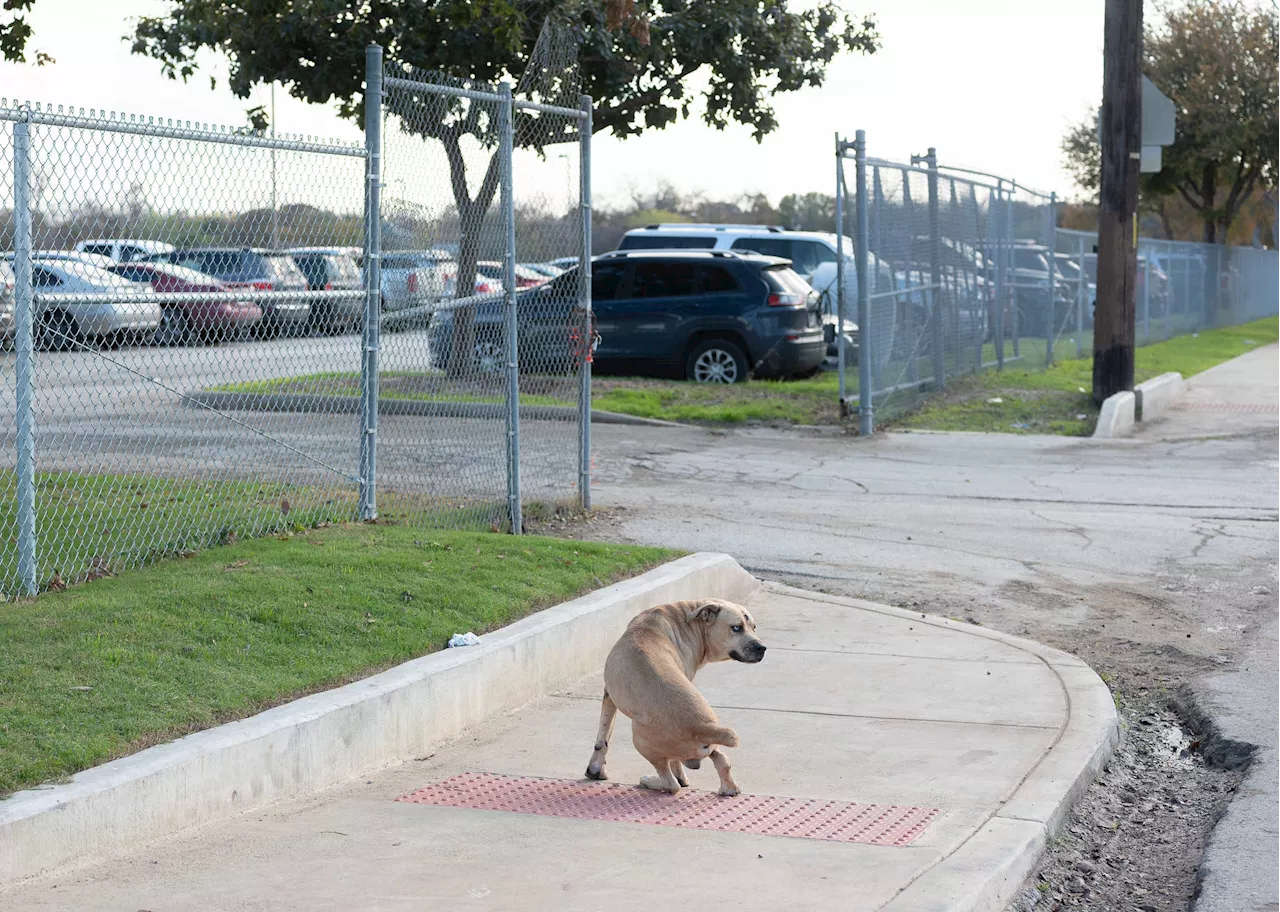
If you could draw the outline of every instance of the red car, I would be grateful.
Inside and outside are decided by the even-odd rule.
[[[197,342],[213,342],[245,338],[262,319],[263,313],[259,305],[250,302],[236,301],[230,297],[188,302],[163,304],[162,320],[154,335],[154,343],[158,345],[188,345]],[[128,280],[149,283],[157,293],[230,292],[229,286],[212,276],[190,268],[166,263],[144,262],[128,262],[109,267],[110,271]]]

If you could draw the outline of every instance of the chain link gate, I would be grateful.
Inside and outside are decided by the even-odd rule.
[[[589,506],[590,99],[574,95],[574,106],[549,105],[536,86],[517,101],[505,87],[474,88],[399,66],[382,78],[381,49],[369,48],[365,143],[357,144],[102,111],[0,101],[0,198],[7,255],[0,264],[0,447],[0,594],[32,594],[223,542],[315,524],[390,515],[423,525],[519,530],[528,500]],[[545,185],[549,150],[569,149],[567,192],[550,200],[520,189]],[[555,279],[519,265],[516,252],[540,238],[539,259],[570,258],[569,269]],[[459,185],[454,165],[484,160],[478,183]]]

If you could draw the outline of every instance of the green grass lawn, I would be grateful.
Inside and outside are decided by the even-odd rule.
[[[737,423],[752,421],[803,424],[839,424],[838,379],[834,373],[823,373],[808,379],[792,380],[753,380],[733,385],[705,384],[657,379],[592,377],[592,405],[594,409],[680,422]]]
[[[1044,433],[1077,436],[1091,436],[1099,411],[1092,401],[1092,358],[1061,360],[1047,370],[1025,369],[1012,365],[1001,372],[990,370],[954,381],[945,392],[932,397],[919,408],[891,422],[890,427],[922,429],[1020,433]],[[1272,317],[1239,326],[1206,331],[1144,346],[1135,350],[1135,383],[1173,370],[1188,377],[1280,338],[1280,318]]]
[[[170,556],[182,555],[239,538],[248,538],[326,522],[344,522],[355,518],[356,492],[353,485],[325,487],[266,482],[181,480],[135,475],[38,473],[36,478],[37,552],[37,580],[41,586],[75,583]],[[0,529],[7,533],[0,545],[0,592],[19,592],[16,562],[16,504],[13,472],[0,472]]]
[[[478,533],[430,531],[380,523],[331,526],[240,542],[85,585],[0,605],[0,795],[61,777],[202,728],[249,715],[303,694],[329,688],[443,647],[452,633],[492,631],[536,610],[631,575],[677,556],[669,550]]]

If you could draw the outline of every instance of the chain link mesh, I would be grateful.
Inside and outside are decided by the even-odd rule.
[[[380,512],[426,525],[510,530],[519,457],[529,497],[558,502],[572,497],[577,480],[580,390],[576,281],[571,273],[560,287],[574,291],[536,299],[564,307],[525,306],[525,286],[555,287],[550,266],[538,271],[515,263],[577,256],[582,248],[577,117],[511,110],[494,89],[391,65],[384,102],[378,335],[366,330],[364,211],[368,157],[364,146],[102,112],[0,103],[0,207],[6,255],[0,267],[1,394],[0,591],[10,594],[78,582],[217,543],[356,517],[362,481],[362,361],[371,338],[378,350],[378,487]],[[28,361],[16,349],[15,244],[18,128],[27,136],[34,350]],[[20,567],[18,466],[20,388],[32,390],[35,464],[35,579]],[[519,216],[512,249],[504,219],[501,138],[504,117],[520,150],[511,170]],[[509,373],[509,284],[520,302],[518,378]],[[525,446],[521,451],[512,395],[516,379],[524,396]]]

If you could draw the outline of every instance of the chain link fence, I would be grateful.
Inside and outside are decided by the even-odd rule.
[[[513,95],[509,87],[464,84],[393,63],[384,73],[380,49],[370,48],[364,143],[356,144],[0,99],[0,206],[4,256],[0,268],[0,396],[0,592],[13,595],[60,587],[210,545],[305,526],[381,515],[430,526],[521,531],[525,502],[588,503],[589,335],[582,252],[589,249],[589,98],[564,108]]]
[[[875,415],[892,418],[918,406],[956,378],[990,368],[1043,369],[1063,359],[1090,356],[1096,287],[1096,234],[1057,228],[1058,200],[1004,177],[939,164],[934,150],[903,163],[869,157],[861,130],[854,141],[837,139],[837,231],[843,251],[837,301],[842,318],[858,325],[856,350],[842,337],[840,359],[840,393],[843,411],[857,407],[862,434],[872,432]],[[1277,251],[1139,238],[1136,343],[1141,345],[1213,327],[1239,324],[1277,313]],[[848,165],[855,171],[854,188],[847,181]]]

